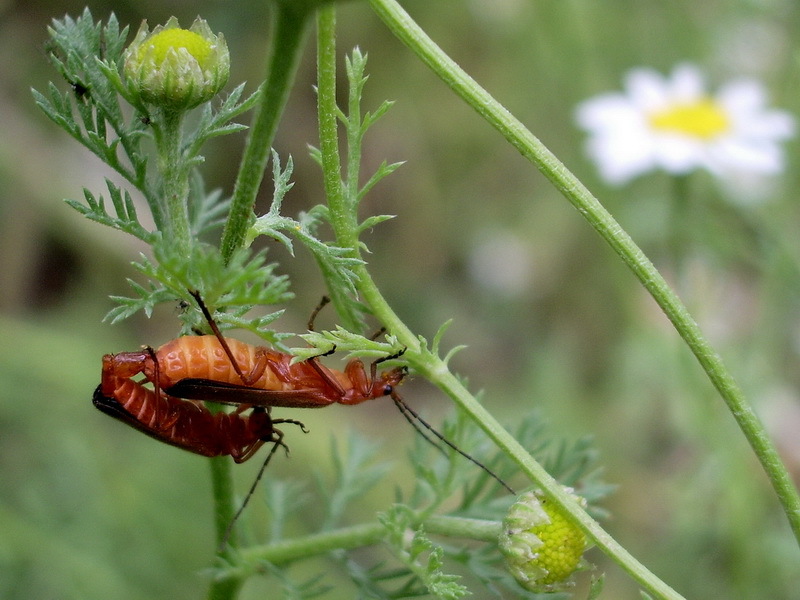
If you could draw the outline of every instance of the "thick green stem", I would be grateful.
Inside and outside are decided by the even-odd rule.
[[[266,79],[260,104],[251,129],[236,182],[230,210],[221,241],[221,252],[227,263],[236,250],[242,246],[253,215],[253,206],[267,166],[271,145],[290,92],[301,54],[310,12],[295,9],[283,3],[274,3],[274,8],[271,40]]]
[[[374,9],[392,31],[413,51],[455,92],[496,129],[550,180],[624,261],[660,306],[690,348],[727,405],[765,469],[784,508],[796,537],[800,540],[800,497],[765,430],[717,353],[713,350],[684,306],[646,256],[600,203],[534,135],[470,77],[432,41],[394,0],[369,0]],[[609,546],[603,548],[622,564],[616,549]]]
[[[336,96],[336,19],[335,6],[332,4],[319,10],[317,21],[318,116],[320,136],[320,150],[323,173],[323,181],[329,210],[330,220],[335,236],[337,246],[349,249],[349,257],[360,259],[358,240],[358,227],[357,213],[353,205],[358,203],[345,189],[341,176],[341,161],[339,153],[337,128],[338,124]],[[343,297],[346,291],[337,287],[330,287],[329,292],[336,307],[343,306],[346,301]],[[339,312],[344,327],[355,330],[359,328],[359,323],[348,318],[348,314]]]
[[[338,149],[336,87],[336,53],[335,34],[336,18],[335,7],[331,5],[319,11],[317,20],[318,36],[317,62],[318,78],[318,114],[320,134],[320,143],[325,191],[330,213],[331,224],[335,232],[337,244],[342,247],[350,249],[353,257],[359,257],[356,234],[357,218],[347,201],[341,177],[341,162]]]
[[[235,251],[242,246],[252,217],[254,204],[267,164],[272,141],[289,95],[301,54],[309,12],[295,10],[279,3],[274,5],[274,14],[266,80],[259,107],[252,126],[236,182],[230,210],[221,241],[221,252],[226,262],[230,260]],[[234,515],[234,500],[230,461],[225,457],[210,459],[214,506],[215,529],[217,546],[221,546]],[[242,580],[226,578],[211,582],[208,595],[210,600],[227,600],[237,597]],[[227,542],[218,555],[223,559],[232,560],[231,549],[236,546],[235,532],[231,531]]]
[[[158,151],[159,171],[162,178],[161,201],[163,205],[165,218],[163,234],[174,247],[187,254],[191,241],[188,207],[189,184],[187,167],[181,154],[183,111],[162,110],[161,126],[156,131],[156,139]]]
[[[211,471],[212,489],[212,496],[214,500],[214,519],[216,546],[218,550],[218,556],[225,561],[232,561],[234,557],[232,549],[237,543],[235,530],[228,531],[234,515],[234,494],[231,470],[231,462],[228,457],[222,456],[209,459]],[[229,600],[236,597],[242,584],[242,580],[226,579],[212,581],[209,587],[208,600]],[[224,540],[227,533],[228,539]]]

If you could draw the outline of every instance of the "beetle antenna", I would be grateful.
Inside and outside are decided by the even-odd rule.
[[[392,394],[392,398],[396,406],[403,416],[416,431],[423,438],[446,457],[448,456],[447,452],[444,447],[439,444],[435,438],[432,438],[420,424],[421,419],[413,417],[407,404],[399,398],[396,394]],[[432,427],[426,424],[427,429],[432,429]]]
[[[218,554],[222,552],[230,537],[234,526],[248,504],[254,493],[272,457],[277,451],[278,447],[283,447],[288,455],[289,449],[283,441],[283,432],[277,429],[272,429],[275,436],[272,440],[273,445],[258,472],[241,505],[231,520],[226,529],[218,548]],[[277,419],[272,421],[273,425],[277,423],[289,423],[299,426],[304,433],[308,433],[308,431],[303,423],[297,420],[291,419]]]
[[[231,535],[233,528],[254,494],[259,482],[264,474],[265,470],[274,454],[280,446],[286,447],[282,440],[283,434],[279,433],[279,438],[275,440],[271,449],[261,466],[253,483],[245,496],[241,505],[229,523],[218,547],[218,554],[223,551]]]
[[[420,424],[443,443],[456,452],[470,461],[484,471],[498,482],[513,495],[517,493],[501,478],[482,463],[459,448],[440,433],[428,423],[406,403],[402,399],[396,392],[392,392],[391,397],[398,408],[403,415],[414,427],[422,436],[426,440],[439,450],[444,453],[444,449],[434,440],[429,437],[420,427]]]
[[[228,344],[217,324],[201,297],[200,293],[197,291],[188,290],[190,295],[195,299],[197,303],[212,331],[217,338],[230,361],[235,371],[243,383],[248,383]]]
[[[320,312],[326,305],[330,303],[330,297],[323,295],[320,302],[311,313],[307,326],[307,330],[314,332],[315,330],[314,325],[316,318]]]

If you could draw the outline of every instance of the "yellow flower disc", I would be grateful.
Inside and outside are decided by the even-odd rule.
[[[707,97],[694,103],[680,104],[671,107],[650,116],[650,122],[653,128],[663,131],[671,131],[706,140],[716,137],[730,130],[730,120],[724,108]]]
[[[586,538],[582,530],[568,520],[557,506],[533,491],[522,494],[510,508],[503,521],[503,530],[499,539],[500,550],[505,556],[507,568],[523,588],[536,592],[548,592],[566,589],[572,585],[571,574],[583,567],[582,555],[587,548]],[[585,500],[569,492],[584,507]]]
[[[540,579],[537,583],[544,585],[551,584],[564,580],[575,571],[586,547],[586,540],[583,532],[567,520],[564,516],[552,503],[542,500],[542,507],[550,518],[550,523],[530,529],[544,544],[537,549],[538,555],[535,563],[547,571],[547,575]]]
[[[189,30],[177,28],[163,30],[153,36],[140,47],[138,55],[139,60],[142,60],[147,52],[152,52],[154,61],[157,66],[163,63],[170,49],[185,48],[197,61],[201,68],[206,68],[208,60],[212,55],[212,45],[200,35]]]

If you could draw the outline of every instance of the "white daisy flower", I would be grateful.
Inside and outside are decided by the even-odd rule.
[[[576,115],[579,125],[591,134],[587,142],[587,153],[597,164],[603,178],[611,184],[622,184],[639,175],[657,168],[678,176],[703,168],[721,177],[746,173],[765,175],[780,173],[785,165],[781,142],[795,135],[794,117],[785,111],[767,109],[765,88],[758,81],[742,79],[725,84],[714,97],[706,92],[702,75],[698,68],[685,64],[677,66],[668,78],[650,69],[641,68],[630,71],[625,80],[625,93],[609,93],[587,100],[578,106]]]

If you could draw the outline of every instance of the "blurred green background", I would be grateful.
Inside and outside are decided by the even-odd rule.
[[[763,475],[722,404],[653,302],[596,234],[539,174],[459,101],[393,38],[364,2],[351,2],[339,10],[340,50],[358,45],[370,55],[366,109],[392,98],[398,103],[368,137],[365,173],[384,160],[408,162],[367,197],[365,211],[399,215],[368,234],[372,272],[396,310],[417,332],[430,338],[444,320],[455,320],[444,342],[469,345],[452,363],[493,412],[508,423],[536,408],[567,439],[592,433],[602,454],[606,479],[620,486],[605,505],[614,515],[605,525],[629,550],[679,591],[690,598],[796,598],[800,584],[800,553]],[[29,90],[56,79],[43,50],[49,20],[81,12],[83,2],[0,2],[0,337],[0,598],[198,598],[213,554],[208,468],[204,460],[149,439],[96,411],[90,402],[103,354],[161,344],[177,334],[176,308],[114,326],[102,323],[111,294],[126,294],[137,242],[79,218],[60,199],[82,197],[82,186],[101,193],[107,170],[36,110]],[[788,170],[757,194],[732,197],[707,174],[690,176],[685,269],[676,277],[669,249],[673,180],[664,174],[648,175],[621,189],[606,188],[584,156],[573,118],[574,105],[593,94],[619,89],[624,72],[647,65],[665,73],[684,60],[700,64],[714,85],[741,74],[758,78],[769,88],[773,105],[800,115],[798,64],[800,5],[793,0],[673,1],[593,0],[412,0],[402,3],[435,40],[525,123],[594,190],[682,294],[762,415],[795,476],[800,476],[799,275],[800,174],[796,140],[788,144]],[[269,3],[219,1],[123,1],[89,3],[95,18],[106,19],[110,10],[135,30],[143,18],[156,25],[175,14],[185,26],[199,13],[228,38],[233,62],[231,83],[247,80],[253,90],[262,77]],[[366,432],[400,463],[414,435],[391,406],[378,402],[356,408],[334,407],[301,416],[313,433],[291,440],[292,456],[275,461],[266,476],[305,479],[313,468],[326,469],[331,435],[344,443],[350,430]],[[291,215],[322,200],[320,176],[305,147],[315,143],[314,52],[311,37],[275,147],[283,158],[294,156],[296,184],[283,205]],[[296,297],[277,327],[298,333],[325,289],[306,252],[292,259],[277,244],[269,253],[292,278]],[[232,136],[214,142],[206,151],[206,182],[229,193],[244,138]],[[417,381],[404,387],[407,400],[436,422],[451,409],[439,392]],[[607,598],[639,598],[636,586],[595,550],[589,557],[608,572]],[[387,487],[353,508],[353,520],[385,507],[408,472],[397,470]],[[242,598],[275,598],[268,584],[255,579],[246,586]],[[237,487],[244,493],[257,466],[236,467]],[[351,598],[345,590],[325,597]]]

